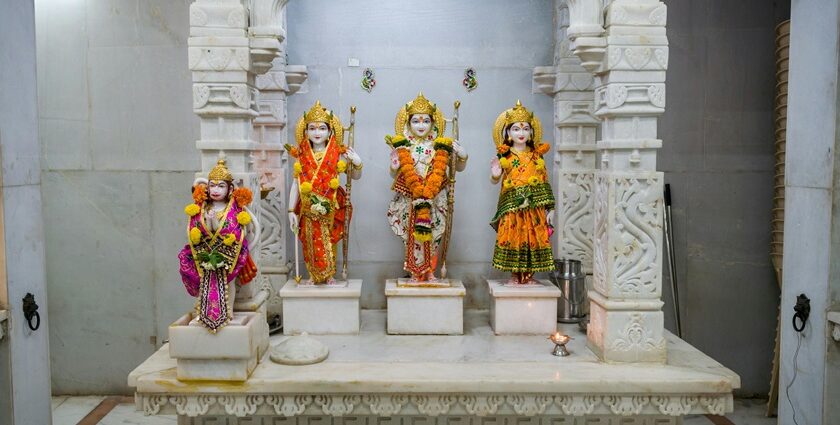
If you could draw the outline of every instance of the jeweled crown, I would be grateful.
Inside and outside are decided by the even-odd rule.
[[[417,97],[412,101],[406,105],[406,109],[409,115],[420,114],[425,114],[432,115],[436,110],[436,106],[423,96],[420,92]]]
[[[214,166],[209,173],[208,180],[213,181],[220,181],[233,182],[233,177],[226,165],[225,159],[219,159],[216,166]]]
[[[320,103],[320,101],[316,101],[316,102],[308,112],[304,113],[304,123],[308,124],[312,122],[324,122],[329,124],[332,119],[332,113],[327,111]]]
[[[505,119],[505,125],[506,127],[514,123],[519,122],[526,122],[532,124],[534,114],[530,112],[523,106],[519,100],[517,100],[516,105],[510,110],[506,112]]]

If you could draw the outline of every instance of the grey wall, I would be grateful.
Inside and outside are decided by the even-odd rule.
[[[192,304],[178,278],[175,256],[182,243],[183,205],[189,200],[188,187],[199,164],[193,141],[198,137],[198,123],[191,109],[191,83],[186,61],[189,1],[89,0],[82,5],[50,0],[36,3],[41,131],[50,311],[54,317],[51,335],[54,393],[94,393],[126,391],[125,376],[166,338],[166,326]],[[383,307],[382,280],[401,274],[401,242],[388,230],[385,212],[390,195],[384,135],[392,132],[395,111],[421,90],[450,116],[454,99],[461,99],[461,139],[471,154],[467,171],[459,179],[450,273],[467,281],[470,306],[486,306],[486,292],[478,284],[483,276],[499,276],[489,265],[494,235],[487,223],[495,207],[497,191],[486,175],[493,152],[490,129],[497,114],[519,98],[547,123],[551,121],[551,99],[531,93],[531,68],[552,63],[553,24],[551,0],[521,1],[514,7],[502,0],[480,2],[414,1],[408,3],[310,0],[289,2],[288,11],[289,63],[309,66],[309,90],[289,98],[289,120],[296,120],[317,98],[347,118],[349,105],[357,105],[357,147],[366,164],[362,180],[355,185],[351,273],[367,280],[363,301],[365,307]],[[670,69],[668,79],[668,109],[662,120],[660,166],[673,186],[678,259],[687,339],[742,375],[745,392],[764,392],[768,387],[777,291],[768,258],[772,160],[773,10],[764,13],[760,0],[699,2],[669,1]],[[478,70],[479,89],[467,94],[460,84],[466,66]],[[363,67],[374,68],[378,84],[370,95],[359,87]],[[360,59],[359,68],[346,67],[349,57]]]
[[[769,386],[779,292],[769,256],[774,156],[772,111],[775,85],[774,28],[776,21],[774,10],[765,0],[725,1],[668,1],[668,34],[670,46],[666,112],[660,122],[660,133],[663,143],[658,163],[672,189],[676,252],[685,339],[739,374],[742,382],[740,393],[766,396]],[[674,329],[670,285],[666,266],[663,284],[666,321],[670,329]]]
[[[151,354],[167,336],[166,327],[193,304],[181,287],[175,260],[183,232],[182,208],[189,199],[189,186],[199,163],[194,141],[198,138],[198,120],[192,111],[190,74],[187,66],[188,0],[95,0],[76,2],[38,0],[36,10],[40,136],[43,147],[42,173],[47,251],[49,310],[54,316],[50,334],[53,391],[58,394],[127,392],[127,373]]]

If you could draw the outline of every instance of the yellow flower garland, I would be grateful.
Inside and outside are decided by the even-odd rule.
[[[228,236],[227,234],[223,240],[223,243],[227,246],[231,246],[236,241],[236,237],[233,233],[229,233]]]
[[[503,157],[499,159],[499,163],[502,169],[507,169],[511,168],[511,163],[509,159],[504,157]]]
[[[339,179],[338,178],[334,178],[330,180],[329,183],[330,188],[335,189],[339,187],[340,183]]]
[[[293,166],[294,172],[294,176],[297,177],[301,174],[302,170],[302,164],[301,166],[300,162],[295,162]]]
[[[540,183],[541,181],[541,179],[539,177],[535,176],[531,176],[530,178],[529,176],[528,183],[531,185],[536,185]]]
[[[191,243],[193,244],[197,244],[201,240],[201,236],[202,236],[201,232],[197,227],[193,227],[189,232],[189,238]]]
[[[251,220],[251,218],[250,214],[246,211],[240,211],[242,212],[238,213],[236,217],[239,224],[244,226],[250,224]]]
[[[338,173],[342,173],[346,171],[347,167],[347,163],[345,161],[341,160],[340,159],[337,163],[337,171]]]
[[[189,216],[190,217],[192,217],[196,215],[200,212],[200,207],[197,205],[193,203],[186,206],[184,210],[185,214]]]
[[[309,182],[303,182],[301,183],[300,184],[300,192],[305,195],[310,193],[312,191],[313,187],[311,183]]]

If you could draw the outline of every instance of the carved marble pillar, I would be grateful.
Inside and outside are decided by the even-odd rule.
[[[279,314],[281,306],[279,290],[286,281],[289,268],[289,261],[286,250],[286,240],[288,227],[287,212],[287,191],[288,159],[284,146],[287,142],[287,96],[297,92],[307,77],[306,66],[286,65],[286,42],[284,38],[278,55],[274,60],[270,71],[256,77],[256,86],[261,94],[257,106],[258,115],[253,123],[257,147],[253,155],[254,165],[259,175],[260,186],[269,191],[266,197],[260,201],[259,208],[262,228],[260,252],[261,260],[259,265],[262,275],[261,285],[270,292],[268,308],[270,314]],[[281,28],[285,28],[285,6],[281,11],[278,24]]]
[[[595,174],[594,249],[594,290],[590,291],[591,321],[588,331],[588,345],[602,360],[610,362],[664,362],[666,357],[661,295],[663,194],[663,173],[656,171],[656,150],[663,144],[657,137],[657,121],[665,106],[665,81],[668,53],[666,30],[666,5],[656,0],[612,0],[603,8],[603,33],[599,35],[590,23],[576,25],[575,18],[601,4],[601,0],[569,0],[572,20],[569,33],[572,48],[587,69],[596,76],[595,114],[601,121],[602,138],[596,143],[601,155],[600,168]],[[572,33],[573,27],[584,28],[588,32]]]
[[[247,186],[256,194],[260,193],[258,178],[252,163],[252,153],[258,145],[253,139],[252,121],[258,116],[257,107],[259,94],[255,87],[255,75],[268,71],[280,48],[280,41],[284,36],[282,29],[265,24],[285,1],[269,0],[195,0],[190,7],[190,36],[188,42],[188,59],[193,81],[193,107],[200,120],[200,139],[195,143],[201,154],[202,177],[216,164],[220,153],[224,155],[237,185]],[[238,289],[234,310],[255,310],[254,303],[263,304],[254,298],[259,288],[255,285],[247,285]],[[257,243],[251,250],[252,257],[259,263],[260,248]],[[252,204],[251,209],[259,217],[259,210]]]
[[[554,66],[535,67],[533,75],[535,89],[554,98],[554,129],[555,151],[554,186],[557,203],[556,210],[556,229],[553,243],[555,257],[580,260],[587,275],[593,274],[593,184],[596,165],[596,130],[600,121],[593,116],[594,82],[593,75],[581,66],[580,60],[569,48],[570,43],[567,34],[570,22],[567,0],[555,0],[555,9],[556,22]]]

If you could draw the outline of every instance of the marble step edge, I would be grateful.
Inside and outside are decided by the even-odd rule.
[[[300,415],[326,415],[330,416],[363,415],[389,416],[418,414],[432,416],[465,414],[479,416],[515,414],[524,416],[565,415],[573,416],[610,415],[626,416],[649,415],[682,416],[692,414],[724,415],[734,410],[732,393],[692,394],[509,394],[446,393],[426,394],[369,394],[359,395],[337,394],[250,394],[232,393],[210,394],[151,394],[137,393],[135,397],[136,409],[147,415],[180,415],[191,417],[210,415],[231,415],[239,417],[269,415],[278,415],[289,417]]]

